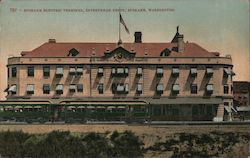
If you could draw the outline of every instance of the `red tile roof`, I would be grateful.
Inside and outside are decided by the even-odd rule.
[[[75,48],[80,53],[76,56],[78,57],[90,57],[94,51],[96,57],[97,56],[103,56],[104,54],[107,50],[111,51],[118,47],[116,43],[54,43],[46,42],[37,48],[31,51],[25,51],[21,53],[22,56],[29,57],[67,57],[67,56],[69,52],[72,48]],[[148,55],[148,57],[159,57],[162,51],[166,49],[166,48],[170,50],[171,52],[169,56],[172,57],[215,57],[214,53],[209,52],[195,43],[185,43],[184,46],[184,52],[180,53],[176,52],[174,48],[175,46],[176,48],[176,43],[123,43],[123,47],[127,50],[131,52],[133,51],[136,52],[136,57],[143,57],[146,51]]]

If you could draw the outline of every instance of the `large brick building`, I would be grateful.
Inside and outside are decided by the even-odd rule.
[[[234,81],[233,83],[234,91],[233,89],[234,97],[234,106],[237,108],[238,114],[241,118],[248,119],[250,119],[250,82],[244,81]]]
[[[18,107],[22,109],[29,108],[42,108],[46,105],[57,106],[64,105],[58,111],[68,110],[91,109],[90,112],[103,111],[108,111],[112,113],[125,111],[125,117],[134,117],[136,113],[145,112],[147,116],[154,120],[207,120],[222,121],[224,116],[224,109],[227,109],[229,116],[223,120],[230,120],[233,102],[232,84],[233,68],[231,56],[221,57],[218,52],[210,52],[195,43],[184,42],[183,36],[178,30],[171,42],[155,43],[146,43],[142,42],[142,36],[141,32],[135,32],[135,42],[129,43],[59,43],[52,39],[31,51],[26,51],[22,52],[20,57],[12,57],[8,59],[8,77],[7,100],[2,103],[2,111],[12,108]]]

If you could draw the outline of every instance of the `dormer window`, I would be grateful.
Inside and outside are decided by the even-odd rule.
[[[166,49],[163,50],[160,55],[162,57],[166,57],[170,55],[171,51],[170,50],[166,48]]]
[[[74,57],[78,55],[79,53],[75,48],[71,48],[73,49],[69,50],[68,56],[70,57]]]

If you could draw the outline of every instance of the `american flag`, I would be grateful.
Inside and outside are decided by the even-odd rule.
[[[124,26],[127,33],[129,34],[129,30],[126,25],[120,13],[120,23],[124,25],[122,26]]]

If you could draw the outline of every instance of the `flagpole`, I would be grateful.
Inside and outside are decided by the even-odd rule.
[[[119,9],[119,41],[121,41],[121,35],[120,22],[120,17],[121,15],[120,10],[120,6]]]

